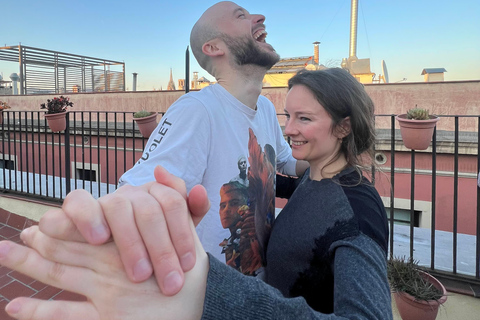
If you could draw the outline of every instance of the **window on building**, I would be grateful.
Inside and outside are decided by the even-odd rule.
[[[81,169],[77,168],[76,171],[75,179],[83,180],[88,181],[96,182],[97,180],[97,174],[95,170],[85,169]]]
[[[395,224],[406,225],[410,225],[411,218],[411,214],[409,209],[402,209],[394,208],[394,222]],[[420,215],[420,211],[415,210],[414,213],[413,217],[413,221],[414,227],[419,227]],[[390,208],[386,208],[387,215],[389,222],[390,220]]]
[[[15,168],[15,162],[12,160],[0,159],[0,169],[5,169],[14,170]]]

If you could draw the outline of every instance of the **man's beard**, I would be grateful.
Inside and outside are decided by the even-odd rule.
[[[246,37],[238,38],[234,38],[223,33],[220,37],[225,43],[233,55],[235,60],[239,66],[251,64],[266,68],[267,70],[271,68],[274,64],[278,62],[280,58],[276,52],[266,52],[262,50],[258,47],[253,39]]]

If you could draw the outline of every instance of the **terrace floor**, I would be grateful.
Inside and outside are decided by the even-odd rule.
[[[0,320],[8,320],[13,319],[5,313],[4,308],[9,301],[18,296],[28,296],[42,299],[61,300],[85,301],[85,297],[49,286],[5,267],[0,266]],[[480,299],[465,295],[454,293],[450,293],[447,302],[440,308],[437,320],[463,320],[480,319]],[[10,240],[21,244],[19,234],[23,229],[36,224],[36,222],[26,218],[9,212],[0,208],[0,240]],[[394,320],[401,320],[394,303],[392,301]]]

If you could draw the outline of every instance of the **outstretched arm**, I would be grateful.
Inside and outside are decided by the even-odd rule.
[[[148,279],[154,270],[159,286],[165,295],[175,295],[182,287],[184,280],[184,272],[188,271],[194,266],[196,257],[192,232],[188,226],[188,212],[185,207],[177,206],[186,201],[187,194],[184,182],[157,165],[154,173],[156,181],[137,187],[127,185],[120,188],[115,192],[96,200],[85,190],[75,190],[67,196],[61,209],[50,210],[42,218],[39,225],[42,232],[56,239],[87,242],[98,245],[107,242],[113,236],[129,279],[137,283]],[[196,185],[189,193],[188,205],[196,225],[208,210],[209,204],[205,189]],[[166,188],[162,194],[163,199],[156,199],[151,186],[162,184],[174,189]],[[182,197],[171,196],[176,190]]]

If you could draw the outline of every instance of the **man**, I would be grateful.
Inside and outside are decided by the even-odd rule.
[[[218,243],[231,235],[222,226],[217,208],[220,202],[219,189],[238,172],[237,163],[239,155],[248,155],[249,174],[255,182],[249,186],[250,209],[255,215],[255,221],[261,221],[255,227],[261,251],[268,236],[274,201],[274,186],[275,170],[288,175],[302,173],[306,168],[305,164],[296,161],[291,155],[290,148],[284,139],[276,117],[275,109],[271,102],[261,95],[263,75],[279,60],[278,54],[265,40],[266,34],[263,15],[251,14],[243,8],[232,2],[220,2],[207,9],[194,26],[190,38],[192,52],[201,66],[216,78],[217,84],[205,88],[198,92],[192,92],[181,97],[170,107],[146,145],[143,155],[136,165],[121,177],[116,196],[132,197],[137,191],[131,186],[139,186],[155,180],[152,174],[154,167],[160,164],[172,174],[185,180],[188,192],[196,184],[204,185],[211,203],[211,208],[196,228],[204,248],[221,261],[227,261]],[[156,247],[163,232],[159,231],[161,224],[147,209],[132,208],[130,215],[118,216],[115,210],[103,211],[105,217],[93,216],[91,212],[83,212],[71,218],[86,239],[97,244],[105,240],[110,228],[121,254],[127,273],[132,280],[139,281],[148,278],[152,270],[151,260],[160,286],[164,292],[165,287],[174,288],[166,294],[173,293],[182,286],[183,272],[193,267],[196,258],[191,235],[172,240],[177,252],[174,260],[168,252],[159,252]],[[260,154],[277,160],[273,165],[261,160]],[[183,223],[172,218],[175,225]],[[253,273],[252,267],[244,267]]]
[[[207,251],[222,261],[226,261],[218,245],[225,238],[229,237],[228,231],[223,229],[216,209],[219,202],[219,190],[224,183],[228,182],[238,169],[234,164],[240,155],[252,153],[248,148],[250,128],[261,146],[272,145],[276,158],[277,170],[290,175],[295,175],[296,160],[291,156],[290,148],[285,141],[277,121],[274,108],[270,101],[260,95],[264,75],[280,58],[270,44],[266,43],[265,16],[252,14],[233,2],[220,2],[209,8],[201,17],[193,27],[190,38],[192,51],[200,66],[213,75],[219,83],[199,91],[183,96],[170,107],[146,146],[142,157],[135,166],[121,177],[120,184],[140,185],[153,180],[152,173],[155,166],[160,164],[171,173],[185,180],[189,191],[196,183],[205,186],[211,202],[212,207],[197,228],[199,237]]]
[[[244,156],[240,156],[238,162],[238,164],[239,174],[230,180],[230,182],[236,181],[248,187],[247,170],[247,161],[245,157]]]
[[[220,244],[222,248],[222,254],[225,254],[227,264],[247,275],[257,275],[261,270],[262,264],[258,240],[255,236],[255,217],[248,204],[249,197],[247,188],[242,184],[236,181],[232,181],[223,185],[220,190],[220,207],[219,211],[222,225],[224,229],[230,230],[230,234],[229,238],[225,238]]]

